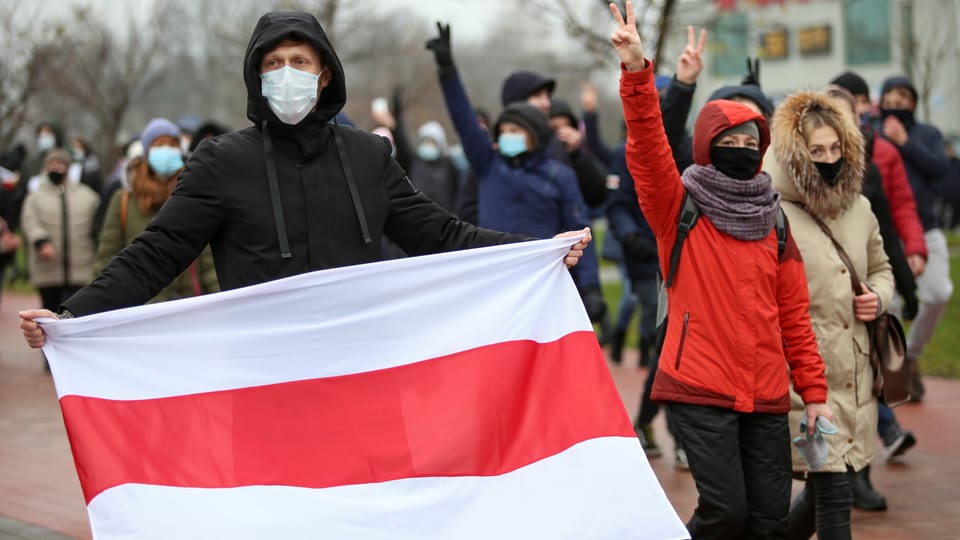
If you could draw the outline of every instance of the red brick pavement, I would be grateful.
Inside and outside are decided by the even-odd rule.
[[[0,516],[50,529],[75,538],[90,538],[84,504],[51,380],[43,370],[39,353],[27,348],[19,334],[16,310],[37,305],[34,297],[5,293],[0,314]],[[887,496],[890,510],[882,513],[855,512],[853,518],[854,537],[860,540],[960,539],[960,422],[960,381],[928,379],[925,403],[897,408],[901,424],[915,432],[919,442],[900,464],[875,463],[872,475],[875,486]],[[658,439],[665,448],[665,457],[651,460],[657,476],[682,519],[689,517],[696,503],[696,492],[689,473],[675,470],[662,415],[655,422]],[[635,368],[614,366],[611,371],[629,412],[635,413],[645,373]],[[637,360],[628,352],[625,360],[629,366]]]

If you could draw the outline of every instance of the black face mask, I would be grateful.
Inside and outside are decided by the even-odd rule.
[[[715,146],[710,149],[710,154],[711,160],[716,169],[728,177],[740,180],[745,180],[753,178],[757,173],[760,166],[760,154],[758,150],[744,147],[733,147]]]
[[[62,183],[65,177],[65,173],[51,171],[47,173],[47,174],[52,183],[57,184]]]
[[[881,119],[884,120],[888,117],[892,116],[901,122],[905,129],[909,130],[915,123],[914,112],[907,109],[881,109]]]
[[[814,162],[814,163],[821,177],[826,184],[832,188],[836,186],[839,180],[839,174],[843,166],[844,161],[842,157],[834,163]]]

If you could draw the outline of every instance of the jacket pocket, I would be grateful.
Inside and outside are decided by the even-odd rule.
[[[675,361],[675,370],[679,371],[686,337],[687,337],[689,321],[689,312],[685,312],[683,320],[683,325]]]

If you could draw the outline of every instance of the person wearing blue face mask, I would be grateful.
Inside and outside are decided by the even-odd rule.
[[[180,129],[172,122],[163,118],[155,118],[147,124],[141,136],[146,156],[130,166],[129,189],[120,189],[114,192],[108,204],[100,233],[93,269],[95,275],[105,267],[113,257],[140,235],[170,197],[184,166],[179,137]],[[161,291],[152,298],[151,303],[220,291],[211,251],[207,246],[198,259]]]
[[[541,238],[548,238],[564,230],[580,229],[589,226],[588,209],[573,169],[550,156],[548,145],[554,135],[544,111],[526,101],[513,102],[506,106],[494,123],[492,136],[477,123],[473,107],[453,62],[449,26],[438,23],[439,35],[427,42],[426,47],[434,52],[441,87],[447,107],[472,171],[476,175],[478,186],[478,226]],[[600,287],[597,257],[593,245],[589,245],[573,274],[590,320],[596,322],[603,318],[606,308]]]

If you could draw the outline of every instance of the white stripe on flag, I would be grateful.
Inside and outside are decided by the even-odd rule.
[[[132,533],[145,540],[228,538],[234,540],[273,538],[295,539],[408,540],[455,540],[520,539],[526,540],[685,539],[690,536],[660,490],[636,438],[603,438],[590,440],[521,469],[500,476],[422,478],[322,489],[309,489],[280,486],[256,486],[227,489],[191,489],[127,484],[104,492],[92,501],[89,508],[96,538],[123,538]]]
[[[357,373],[398,366],[495,343],[517,340],[552,341],[576,330],[593,330],[567,270],[558,262],[568,250],[572,239],[564,238],[447,253],[330,270],[301,275],[233,291],[43,324],[50,339],[44,349],[52,364],[59,396],[78,395],[124,400],[174,396]],[[52,361],[67,356],[68,362]]]

